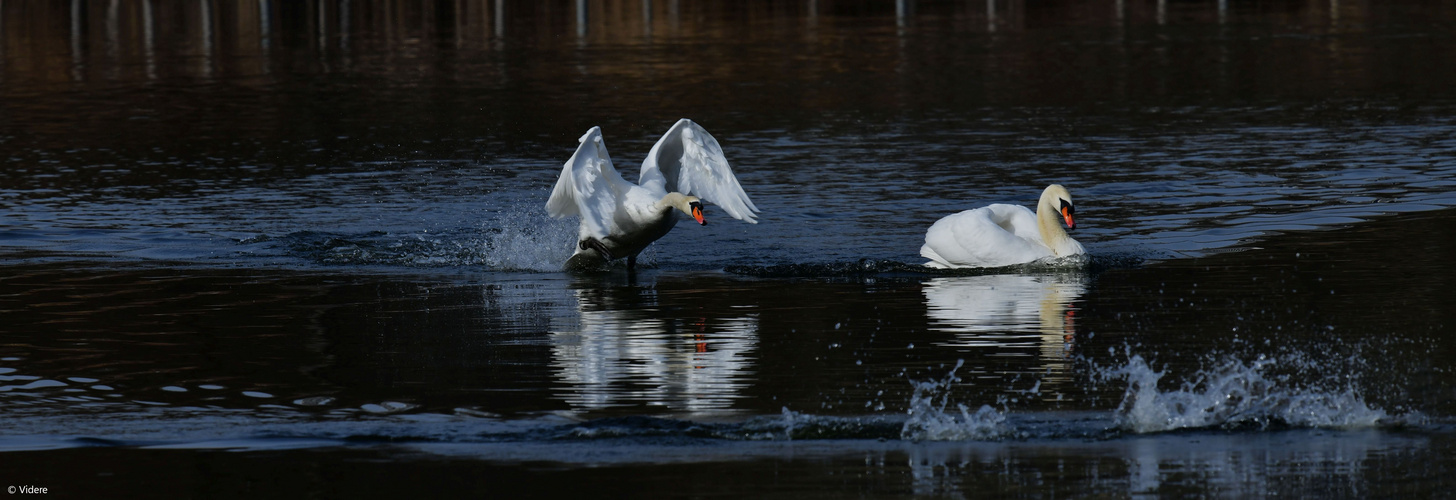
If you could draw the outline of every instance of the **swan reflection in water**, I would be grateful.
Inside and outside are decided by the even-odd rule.
[[[943,344],[949,346],[998,349],[993,355],[1029,355],[1028,351],[1035,350],[1043,369],[1058,373],[1065,372],[1074,341],[1074,317],[1077,309],[1072,303],[1086,292],[1086,276],[1077,274],[1026,275],[1008,274],[938,278],[927,282],[923,290],[929,316],[933,329],[954,334],[954,339]]]
[[[568,386],[561,397],[576,411],[597,411],[617,407],[660,407],[670,412],[705,413],[727,413],[749,383],[753,354],[757,346],[758,317],[751,307],[720,303],[693,291],[687,283],[677,289],[670,283],[660,282],[654,287],[576,287],[577,315],[573,318],[553,318],[551,330],[552,367],[558,381]]]

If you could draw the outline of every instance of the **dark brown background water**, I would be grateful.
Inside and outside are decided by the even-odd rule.
[[[64,497],[144,495],[163,483],[169,496],[380,496],[419,492],[523,496],[902,496],[1211,495],[1429,496],[1449,489],[1453,379],[1446,284],[1452,282],[1456,125],[1456,10],[1441,2],[540,2],[2,1],[0,8],[0,442],[0,485],[38,485]],[[575,228],[541,213],[548,189],[582,131],[599,124],[625,172],[678,117],[691,117],[714,133],[764,218],[680,228],[650,249],[641,273],[559,274]],[[917,267],[922,231],[939,216],[992,202],[1029,203],[1049,181],[1073,188],[1081,217],[1076,235],[1095,255],[1091,267],[934,275]]]

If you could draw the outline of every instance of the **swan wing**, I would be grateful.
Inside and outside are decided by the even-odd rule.
[[[669,129],[652,148],[643,163],[639,179],[640,184],[651,189],[656,185],[666,192],[677,192],[693,195],[716,205],[733,218],[756,224],[755,214],[759,211],[743,190],[728,163],[718,142],[703,127],[688,119],[681,119]]]
[[[991,221],[1009,232],[1022,239],[1032,243],[1039,247],[1046,247],[1039,228],[1036,214],[1025,206],[1006,204],[993,204],[983,208],[990,213]]]
[[[546,204],[547,211],[552,217],[580,216],[584,230],[592,237],[603,238],[609,235],[613,218],[622,200],[623,185],[628,185],[613,166],[603,140],[600,127],[593,127],[579,139],[579,146],[572,156],[564,165],[561,173]]]
[[[1035,225],[1035,215],[1026,207],[998,204],[953,214],[937,221],[927,232],[921,254],[933,260],[929,264],[936,267],[997,267],[1025,263],[1051,256],[1051,251],[1042,242]]]

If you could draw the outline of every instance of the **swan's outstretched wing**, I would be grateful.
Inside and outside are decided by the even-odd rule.
[[[681,119],[669,129],[653,147],[642,165],[639,184],[650,189],[657,183],[665,192],[677,192],[693,195],[716,205],[732,217],[756,224],[755,213],[759,211],[744,191],[734,175],[718,142],[702,127],[688,119]]]
[[[602,138],[600,128],[594,127],[579,139],[580,145],[570,159],[565,163],[560,176],[546,204],[546,210],[552,217],[581,216],[582,225],[591,236],[604,239],[610,232],[610,226],[621,197],[619,186],[626,183],[613,166]]]

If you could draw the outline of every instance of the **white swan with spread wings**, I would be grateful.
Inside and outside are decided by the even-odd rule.
[[[580,216],[579,236],[574,255],[566,263],[566,268],[575,269],[595,267],[617,258],[626,257],[629,270],[635,268],[636,256],[649,245],[669,232],[679,219],[677,211],[691,217],[701,225],[706,225],[702,202],[713,203],[734,218],[754,224],[757,210],[735,177],[719,144],[704,128],[688,119],[681,119],[669,129],[651,149],[643,163],[637,185],[624,180],[611,162],[599,127],[593,127],[579,139],[580,145],[565,165],[546,204],[547,211],[552,217]]]

